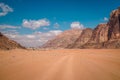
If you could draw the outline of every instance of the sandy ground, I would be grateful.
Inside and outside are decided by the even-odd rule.
[[[30,50],[16,50],[4,51],[0,51],[0,80],[120,80],[120,49],[97,49],[93,49],[73,50],[69,50],[65,49],[67,50],[34,50],[36,51]]]

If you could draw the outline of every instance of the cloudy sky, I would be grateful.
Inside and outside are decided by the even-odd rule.
[[[0,32],[1,32],[10,38],[16,41],[22,45],[28,47],[36,47],[40,46],[57,35],[66,30],[76,28],[81,29],[89,27],[90,28],[95,28],[97,24],[102,23],[104,23],[108,21],[110,12],[120,6],[120,0],[0,0]]]

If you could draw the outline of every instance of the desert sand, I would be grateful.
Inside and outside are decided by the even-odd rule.
[[[23,50],[18,49],[14,50],[4,51],[2,49],[0,52],[0,80],[120,80],[120,49],[74,49],[68,50],[70,49],[49,50]]]

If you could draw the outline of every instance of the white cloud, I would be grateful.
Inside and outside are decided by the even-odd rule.
[[[59,28],[61,26],[57,23],[55,23],[54,26],[54,28]]]
[[[1,33],[2,31],[2,33],[7,35],[11,34],[9,35],[13,34],[15,35],[18,34],[20,33],[16,30],[11,30],[3,31],[5,30],[0,30]]]
[[[41,27],[45,26],[49,26],[50,24],[50,22],[46,19],[33,20],[30,20],[24,19],[22,25],[27,28],[33,29],[34,30]]]
[[[8,14],[8,12],[13,12],[13,9],[7,5],[3,3],[0,3],[0,9],[3,11],[0,12],[0,16],[4,16]]]
[[[27,38],[35,38],[35,35],[26,35]]]
[[[108,21],[108,18],[106,17],[104,17],[104,21]]]
[[[71,26],[72,29],[84,29],[85,28],[84,25],[79,22],[72,22],[70,26]]]
[[[8,29],[6,28],[13,29],[19,29],[21,27],[19,26],[14,26],[3,24],[5,25],[0,25],[0,29]]]
[[[63,32],[60,30],[52,30],[48,32],[55,35],[57,35],[61,33]]]
[[[49,28],[45,27],[44,26],[43,30],[49,30]]]
[[[8,32],[5,33],[3,33],[11,39],[14,40],[22,45],[26,47],[39,47],[45,43],[49,40],[54,38],[54,37],[62,32],[61,30],[50,30],[52,31],[44,32],[35,32],[32,34],[27,34],[23,35],[17,34],[6,33]]]

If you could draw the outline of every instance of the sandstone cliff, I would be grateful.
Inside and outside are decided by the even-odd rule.
[[[120,8],[117,9],[112,11],[111,15],[110,13],[110,18],[108,22],[107,23],[99,24],[94,30],[90,29],[87,29],[89,28],[82,30],[84,31],[75,31],[77,30],[73,31],[75,30],[71,31],[73,30],[66,31],[59,35],[54,39],[47,42],[48,43],[44,45],[44,48],[52,48],[50,47],[56,48],[60,48],[58,47],[63,48],[120,48]]]
[[[104,43],[104,42],[108,41],[108,28],[109,26],[108,25],[104,23],[105,24],[100,24],[93,30],[91,38],[88,40],[89,41],[80,47],[82,48],[102,48]]]
[[[92,34],[92,29],[88,28],[84,29],[78,38],[74,43],[67,46],[67,48],[79,48],[87,42],[89,42],[87,41],[91,38]]]
[[[109,23],[103,24],[99,24],[94,30],[91,38],[86,44],[81,47],[84,48],[120,48],[120,8],[117,9],[111,12],[113,13],[110,14],[110,18],[108,22]]]
[[[108,28],[107,24],[99,24],[93,31],[92,35],[89,41],[87,42],[90,43],[100,43],[104,42],[108,40],[108,36],[107,38],[108,34]]]
[[[116,10],[112,11],[111,15],[110,13],[110,18],[108,24],[109,28],[108,32],[109,30],[108,34],[109,32],[108,37],[109,41],[111,39],[116,39],[120,38],[120,8],[119,8]]]

